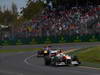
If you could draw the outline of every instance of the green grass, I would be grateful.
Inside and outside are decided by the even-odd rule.
[[[0,50],[0,53],[4,53],[15,52],[28,52],[32,51],[41,50],[43,48],[28,48],[26,49],[17,49],[5,50]]]
[[[78,57],[82,63],[82,65],[92,67],[96,67],[100,68],[100,46],[95,46],[97,47],[92,47],[79,50],[71,53],[73,55],[79,56]]]
[[[81,51],[76,55],[79,56],[80,60],[83,61],[87,62],[100,63],[100,47],[99,46],[97,47],[89,48],[83,51]]]

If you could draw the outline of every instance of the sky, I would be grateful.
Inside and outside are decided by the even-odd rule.
[[[17,5],[18,11],[22,10],[19,8],[25,7],[28,0],[0,0],[0,5],[3,11],[5,5],[5,8],[11,9],[12,2],[13,2]]]

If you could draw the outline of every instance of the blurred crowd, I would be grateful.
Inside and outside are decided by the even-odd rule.
[[[71,9],[59,10],[53,9],[51,10],[45,9],[41,12],[41,16],[37,18],[34,18],[31,20],[22,24],[21,27],[19,27],[13,30],[15,31],[14,36],[15,37],[27,37],[25,38],[29,37],[42,36],[52,36],[67,35],[79,35],[96,34],[100,34],[100,6],[89,6],[87,7],[72,7]]]

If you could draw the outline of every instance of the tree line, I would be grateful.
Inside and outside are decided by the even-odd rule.
[[[26,21],[28,21],[35,17],[37,17],[41,14],[42,10],[46,8],[47,6],[48,5],[43,2],[44,1],[38,0],[37,2],[33,2],[33,0],[28,0],[26,6],[27,7],[22,8],[21,12],[20,13],[19,15],[18,10],[18,9],[16,5],[17,4],[12,3],[12,7],[11,10],[7,9],[3,9],[3,12],[1,8],[0,9],[0,24],[12,26],[13,25],[17,26],[21,24]],[[68,3],[72,2],[74,1],[70,0],[47,0],[47,2],[48,4],[48,1],[52,1],[53,5],[58,6],[59,4],[68,5]],[[73,2],[76,2],[76,3],[82,0],[76,0]],[[97,2],[100,3],[100,1]]]
[[[0,24],[2,25],[13,26],[17,26],[21,24],[25,21],[28,21],[35,17],[37,17],[41,12],[44,8],[44,3],[42,1],[38,1],[34,3],[34,2],[31,1],[33,0],[28,0],[28,1],[25,8],[22,8],[21,12],[19,14],[18,9],[15,3],[12,3],[12,5],[11,10],[7,9],[4,9],[2,10],[0,5]]]
[[[3,11],[0,6],[0,24],[4,25],[8,25],[15,24],[15,23],[17,19],[18,14],[17,7],[13,2],[12,5],[12,9],[11,10],[7,9],[3,9]]]

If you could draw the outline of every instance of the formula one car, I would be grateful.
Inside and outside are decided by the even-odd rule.
[[[52,51],[49,55],[44,57],[45,66],[46,65],[51,65],[55,66],[66,65],[70,66],[71,65],[78,66],[80,63],[79,59],[75,56],[73,56],[67,55],[63,53],[56,54],[56,52],[52,53]]]
[[[37,52],[37,57],[41,57],[45,56],[49,54],[49,51],[47,50],[41,50]]]
[[[50,47],[52,46],[47,46],[45,47],[41,50],[37,51],[37,57],[43,57],[47,55],[49,55],[49,53],[51,49]]]

